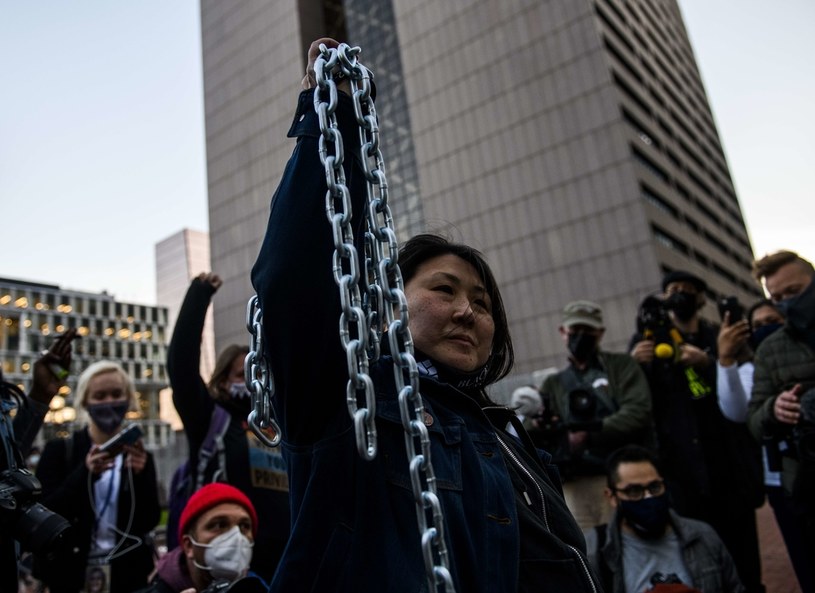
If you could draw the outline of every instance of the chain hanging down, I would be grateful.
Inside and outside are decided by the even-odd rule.
[[[430,437],[424,422],[424,409],[419,390],[419,375],[408,325],[408,311],[402,276],[398,263],[398,245],[388,201],[388,188],[379,141],[379,128],[371,91],[371,72],[356,59],[361,48],[341,44],[335,49],[320,45],[320,55],[314,64],[317,86],[314,90],[314,106],[320,125],[319,153],[327,179],[326,210],[333,233],[335,247],[333,269],[341,300],[340,337],[347,356],[349,377],[346,393],[348,411],[354,421],[358,453],[366,460],[376,456],[375,399],[373,384],[368,372],[370,363],[378,359],[382,324],[387,326],[399,404],[427,579],[431,591],[454,591],[444,535],[444,522],[430,455]],[[365,265],[360,264],[351,226],[352,205],[342,166],[344,159],[343,142],[335,114],[338,104],[337,77],[349,79],[360,143],[360,158],[367,182],[365,250]],[[359,288],[361,269],[365,275],[366,292],[364,302]]]
[[[244,378],[251,395],[253,408],[248,417],[248,423],[251,429],[261,442],[270,447],[275,447],[280,443],[282,436],[280,428],[273,416],[271,400],[274,394],[274,385],[272,373],[265,355],[263,340],[263,333],[262,312],[259,307],[257,295],[253,295],[247,305],[246,322],[247,328],[252,337],[249,351],[244,361]],[[274,432],[274,436],[269,438],[268,433],[270,429]]]

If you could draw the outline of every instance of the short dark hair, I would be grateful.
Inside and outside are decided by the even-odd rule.
[[[464,244],[454,243],[443,237],[432,234],[419,234],[408,240],[399,250],[399,264],[404,284],[409,282],[423,263],[435,257],[449,254],[456,255],[473,266],[483,282],[492,304],[492,314],[495,330],[485,383],[489,385],[508,375],[514,365],[514,352],[504,305],[496,280],[484,256],[477,250]]]
[[[622,447],[612,452],[606,460],[606,470],[607,484],[610,489],[614,489],[619,479],[619,466],[624,463],[635,463],[646,462],[652,464],[657,471],[661,475],[657,458],[655,454],[650,450],[639,445],[630,444]]]
[[[811,263],[794,252],[786,250],[780,250],[754,261],[753,266],[754,277],[760,282],[764,278],[774,275],[781,267],[792,263],[796,263],[811,274],[815,274],[815,269]]]
[[[769,307],[773,309],[783,316],[774,302],[768,299],[761,299],[750,306],[747,312],[747,319],[752,327],[752,317],[756,310],[765,307]]]

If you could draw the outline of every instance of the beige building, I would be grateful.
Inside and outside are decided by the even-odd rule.
[[[209,236],[207,232],[184,229],[155,244],[156,296],[157,305],[167,308],[167,345],[171,339],[177,317],[191,280],[202,272],[211,272]],[[207,311],[201,339],[201,349],[200,368],[201,376],[207,379],[211,376],[215,364],[213,311],[211,306]],[[172,390],[168,388],[160,393],[160,413],[161,419],[171,424],[174,430],[181,430],[183,425],[172,402]]]
[[[723,151],[676,0],[552,0],[545,2],[522,0],[345,0],[341,3],[301,0],[219,2],[201,1],[212,263],[227,278],[216,311],[216,343],[246,342],[245,302],[252,293],[249,275],[266,223],[270,199],[294,144],[284,137],[292,118],[309,41],[326,34],[362,47],[361,60],[376,73],[377,99],[393,209],[402,237],[423,230],[439,231],[480,248],[492,263],[504,294],[517,352],[517,377],[564,362],[563,347],[557,334],[562,305],[573,299],[590,298],[606,310],[606,348],[624,350],[633,331],[638,303],[658,287],[664,271],[687,269],[707,279],[711,298],[733,294],[748,304],[762,295],[750,274],[752,251]],[[330,233],[328,222],[317,221],[313,232]],[[713,305],[704,312],[714,319]]]

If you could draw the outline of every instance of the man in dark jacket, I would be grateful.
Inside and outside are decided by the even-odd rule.
[[[705,281],[690,272],[678,270],[663,276],[660,306],[670,328],[672,356],[661,356],[650,327],[645,327],[632,337],[632,355],[642,366],[648,378],[653,401],[653,411],[659,445],[659,458],[665,470],[673,505],[680,514],[709,523],[721,537],[731,554],[747,592],[762,592],[755,508],[763,504],[764,494],[759,471],[752,472],[755,445],[745,426],[726,420],[718,404],[716,389],[717,329],[700,316],[707,290]]]
[[[565,306],[559,331],[569,354],[569,366],[546,379],[541,391],[548,395],[552,413],[560,418],[566,430],[565,451],[555,460],[565,479],[563,490],[567,504],[581,528],[588,528],[606,521],[608,510],[603,495],[605,484],[605,464],[608,454],[622,445],[632,443],[654,446],[651,396],[646,378],[636,361],[628,353],[612,353],[601,351],[600,344],[604,331],[601,307],[593,302],[582,300],[569,303]]]
[[[655,458],[649,450],[630,444],[612,453],[608,460],[606,498],[615,511],[614,518],[609,524],[585,531],[589,559],[596,572],[601,575],[605,593],[617,593],[666,590],[674,592],[739,593],[744,591],[731,557],[721,540],[712,528],[703,522],[683,517],[671,510],[664,480],[658,471]]]
[[[782,485],[787,493],[790,510],[799,517],[805,548],[795,566],[803,592],[815,591],[811,561],[815,556],[815,271],[811,263],[791,251],[780,251],[754,262],[755,277],[763,281],[770,298],[786,317],[786,325],[763,341],[756,353],[753,389],[748,409],[748,426],[757,439],[776,441],[783,452],[781,459]]]

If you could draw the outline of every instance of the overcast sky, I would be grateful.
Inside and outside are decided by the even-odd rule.
[[[195,0],[121,2],[40,0],[33,2],[0,0],[0,188],[3,222],[0,276],[38,281],[91,292],[106,289],[122,301],[155,303],[154,244],[185,227],[207,230],[207,214],[199,7]],[[815,185],[815,70],[810,61],[815,54],[815,3],[811,0],[739,0],[679,0],[757,256],[782,248],[794,249],[815,262],[813,189]]]

